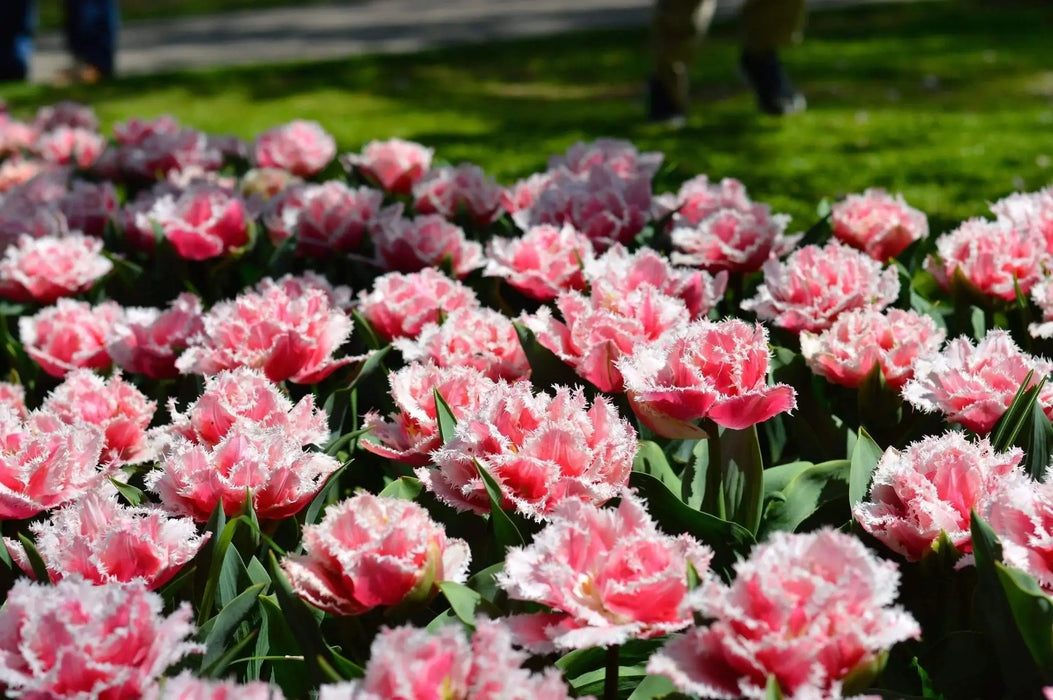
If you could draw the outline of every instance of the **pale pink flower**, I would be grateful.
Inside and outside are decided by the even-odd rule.
[[[74,500],[104,482],[117,466],[111,463],[100,469],[99,465],[105,437],[99,428],[87,424],[67,425],[52,415],[34,411],[23,422],[14,410],[0,404],[0,520],[26,519],[44,511]]]
[[[801,352],[812,371],[836,384],[852,388],[858,387],[875,366],[879,366],[888,386],[898,391],[913,375],[913,365],[916,359],[938,353],[947,333],[930,317],[911,311],[888,309],[884,312],[871,308],[862,308],[849,311],[839,315],[831,327],[817,334],[804,331],[800,334]]]
[[[114,220],[118,210],[117,194],[111,182],[92,183],[76,179],[69,190],[58,202],[58,207],[65,214],[69,227],[73,230],[78,230],[88,235],[100,238],[104,235],[108,223]]]
[[[145,119],[133,117],[113,125],[113,133],[117,142],[122,145],[137,145],[153,134],[174,134],[179,132],[181,128],[176,118],[167,114],[163,114],[153,119]]]
[[[1046,483],[1037,482],[1019,471],[999,484],[999,488],[987,498],[987,508],[981,513],[1001,540],[1004,563],[1030,574],[1047,593],[1053,593],[1053,484],[1049,483],[1049,474],[1046,475]]]
[[[31,149],[39,135],[38,131],[29,124],[3,115],[0,119],[0,156],[14,155]]]
[[[319,286],[312,279],[304,279],[300,289],[287,279],[276,282],[267,277],[252,291],[244,292],[233,300],[218,303],[202,317],[203,331],[191,338],[189,346],[177,360],[176,365],[180,372],[210,375],[226,369],[245,367],[260,369],[274,382],[288,380],[302,384],[312,384],[322,380],[341,366],[362,359],[358,357],[333,358],[332,354],[350,337],[353,322],[342,310],[334,307],[332,292]]]
[[[955,279],[959,277],[983,294],[1010,301],[1015,301],[1018,287],[1025,296],[1042,277],[1042,261],[1047,254],[1043,239],[1020,230],[1007,221],[991,221],[975,218],[964,222],[956,229],[940,236],[936,241],[936,255],[925,258],[925,267],[937,280],[944,289],[950,289]]]
[[[268,227],[272,242],[278,244],[289,235],[296,235],[299,253],[315,257],[324,257],[336,252],[341,253],[352,252],[359,248],[364,235],[376,217],[383,203],[383,193],[378,190],[362,187],[353,189],[338,181],[328,181],[322,184],[301,186],[293,198],[284,200],[284,205],[280,209],[280,226]]]
[[[502,206],[510,215],[514,215],[518,212],[531,209],[539,196],[550,184],[556,178],[560,176],[556,173],[547,171],[540,173],[536,173],[518,181],[513,185],[504,189],[501,196]],[[528,220],[523,219],[523,228],[529,229]],[[528,211],[520,217],[531,215]]]
[[[102,253],[103,241],[78,234],[69,234],[60,238],[54,237],[32,238],[23,234],[16,245],[7,248],[0,262],[0,297],[19,302],[34,302],[40,304],[50,304],[63,297],[73,296],[91,289],[97,281],[112,270],[113,265]]]
[[[174,132],[154,131],[135,143],[121,146],[117,154],[119,169],[136,178],[149,181],[165,178],[170,174],[189,169],[200,169],[206,171],[216,171],[222,166],[224,158],[222,153],[205,133],[192,129],[182,129]]]
[[[795,390],[787,384],[769,385],[767,379],[770,356],[766,329],[760,323],[753,326],[736,318],[720,322],[700,320],[668,333],[653,343],[638,345],[633,354],[618,362],[632,409],[649,428],[660,435],[673,438],[705,437],[707,433],[693,423],[700,419],[708,419],[726,428],[741,430],[796,407]]]
[[[120,505],[114,489],[92,491],[66,506],[52,513],[50,520],[30,524],[36,547],[53,581],[79,576],[97,585],[141,579],[149,590],[156,590],[178,573],[197,553],[210,535],[198,536],[195,523],[190,518],[172,518],[156,507],[135,507]],[[34,575],[22,544],[6,537],[4,541],[17,565],[28,575]]]
[[[203,393],[182,412],[178,411],[174,399],[169,400],[169,411],[173,420],[167,431],[195,443],[214,447],[230,433],[254,429],[280,429],[290,443],[304,447],[311,444],[322,445],[329,438],[328,420],[325,412],[316,408],[313,394],[308,394],[295,404],[258,370],[238,368],[207,377]]]
[[[478,166],[466,162],[455,167],[447,166],[429,171],[413,185],[414,208],[418,214],[435,214],[452,221],[462,210],[475,225],[484,226],[493,222],[500,215],[502,188]]]
[[[164,618],[162,597],[147,590],[143,582],[115,583],[98,586],[75,577],[53,585],[16,581],[0,614],[0,681],[10,696],[29,698],[105,698],[109,700],[134,700],[141,697],[168,668],[191,654],[203,653],[204,646],[189,641],[195,632],[190,604],[184,603],[172,614]]]
[[[843,242],[865,252],[874,259],[884,262],[897,256],[912,243],[928,236],[928,222],[924,213],[908,205],[900,193],[894,196],[879,188],[869,188],[861,194],[852,194],[831,207],[830,222],[834,236]]]
[[[668,676],[680,691],[713,699],[766,698],[768,678],[773,677],[787,700],[842,699],[842,682],[854,672],[860,673],[877,666],[883,653],[900,641],[919,638],[922,630],[912,616],[894,604],[900,579],[895,563],[877,558],[855,537],[827,529],[805,534],[774,533],[767,542],[756,546],[748,559],[735,564],[735,579],[729,586],[712,577],[691,595],[696,610],[709,622],[668,643],[647,665],[647,672]]]
[[[99,121],[92,107],[72,100],[63,100],[56,103],[40,107],[37,111],[32,122],[33,128],[39,132],[46,132],[61,126],[86,129],[96,131],[99,125]]]
[[[742,308],[754,312],[760,318],[792,332],[824,330],[832,325],[838,315],[849,310],[871,306],[880,310],[892,303],[899,293],[900,283],[895,267],[887,267],[863,253],[834,241],[822,247],[811,245],[796,250],[783,262],[773,259],[763,264],[764,280],[753,299],[743,301]]]
[[[395,138],[385,141],[371,141],[363,147],[361,154],[348,154],[343,157],[345,164],[356,168],[365,178],[379,186],[386,191],[398,195],[410,195],[415,184],[429,171],[435,151],[418,143]]]
[[[107,301],[95,306],[69,299],[59,299],[55,305],[43,309],[33,316],[22,316],[18,321],[20,339],[26,352],[46,372],[52,376],[60,378],[75,368],[105,369],[113,363],[107,351],[106,342],[116,323],[122,318],[123,310],[116,303]]]
[[[528,297],[541,301],[551,301],[564,291],[585,289],[586,285],[583,266],[595,256],[591,241],[568,225],[561,227],[549,225],[533,226],[518,239],[494,237],[487,244],[487,265],[483,272],[484,276],[502,277],[513,287]]]
[[[661,152],[641,152],[630,142],[626,140],[607,138],[600,138],[590,143],[578,142],[569,147],[563,156],[550,156],[548,164],[550,170],[566,169],[576,174],[587,174],[594,166],[605,166],[623,178],[633,178],[640,177],[653,178],[661,166],[664,156]]]
[[[62,165],[74,165],[81,169],[88,169],[98,160],[106,146],[106,138],[92,130],[80,127],[71,127],[63,125],[41,134],[35,144],[35,150],[47,161]]]
[[[389,273],[376,279],[370,292],[359,292],[357,310],[367,320],[374,331],[386,342],[399,337],[416,338],[427,323],[437,323],[446,315],[460,308],[474,308],[480,305],[473,290],[433,268],[427,267],[418,272],[408,273]]]
[[[1036,192],[1028,193],[1017,193],[1004,198],[991,205],[991,211],[1001,220],[1007,222],[1016,230],[1026,235],[1037,237],[1045,243],[1046,253],[1053,253],[1053,185]]]
[[[555,302],[564,321],[557,320],[548,307],[542,307],[537,313],[522,317],[522,322],[535,333],[539,342],[575,370],[577,374],[605,392],[622,392],[624,379],[616,364],[621,357],[632,354],[637,345],[651,343],[667,332],[690,322],[690,314],[682,300],[662,293],[647,283],[628,294],[623,294],[601,280],[593,284],[590,297],[574,292],[562,293]]]
[[[153,379],[170,379],[179,376],[175,364],[177,354],[187,346],[190,337],[202,331],[202,307],[200,299],[192,293],[181,293],[165,310],[154,308],[126,308],[122,319],[115,324],[107,340],[107,350],[116,364],[127,372],[145,375]]]
[[[266,200],[271,200],[293,187],[303,184],[303,180],[280,168],[253,168],[246,172],[241,178],[238,189],[244,197],[259,196]]]
[[[890,447],[882,456],[873,474],[869,497],[866,501],[854,504],[853,515],[862,528],[893,550],[911,561],[917,561],[930,552],[943,532],[960,552],[971,553],[970,516],[972,510],[984,513],[1003,481],[1020,472],[1021,450],[1016,447],[1005,453],[996,453],[986,437],[974,443],[958,432],[948,432],[938,436],[931,436],[911,444],[903,452]]]
[[[712,276],[703,271],[689,268],[675,267],[663,256],[653,249],[642,247],[631,253],[619,244],[615,244],[599,257],[585,263],[585,275],[591,285],[601,281],[615,293],[629,294],[646,284],[669,296],[679,298],[685,303],[692,318],[702,318],[710,312],[724,295],[728,274],[722,271]]]
[[[460,280],[473,270],[483,266],[485,262],[481,244],[467,239],[463,229],[438,215],[426,215],[410,219],[391,216],[381,219],[372,231],[372,239],[376,249],[377,261],[382,268],[390,271],[413,272],[429,267],[448,266],[451,274]]]
[[[570,225],[590,239],[597,250],[603,250],[615,243],[627,244],[643,229],[649,219],[652,191],[649,177],[623,178],[606,165],[597,165],[584,174],[575,174],[565,170],[554,171],[542,182],[532,204],[513,213],[513,220],[523,230],[542,224],[559,226]]]
[[[144,696],[144,700],[284,700],[284,696],[280,689],[272,687],[264,681],[254,681],[243,684],[230,680],[209,680],[197,678],[189,671],[183,671],[177,676],[161,680],[160,684],[148,690]]]
[[[0,161],[0,193],[10,192],[17,187],[26,183],[52,166],[46,161],[15,156]]]
[[[1031,289],[1031,299],[1042,312],[1042,322],[1029,324],[1028,331],[1034,338],[1048,338],[1053,337],[1053,278],[1045,277]]]
[[[9,410],[20,420],[24,420],[28,416],[28,412],[25,402],[25,391],[23,385],[8,382],[0,381],[0,411]]]
[[[391,390],[390,394],[397,410],[385,420],[377,411],[371,411],[364,416],[363,425],[371,431],[359,442],[363,448],[378,455],[414,466],[424,466],[430,463],[430,453],[440,446],[434,391],[438,391],[449,406],[455,418],[459,420],[474,412],[495,387],[495,383],[479,370],[464,366],[440,367],[431,363],[413,363],[388,375]]]
[[[394,699],[495,700],[568,700],[572,697],[559,671],[551,668],[538,675],[523,667],[530,655],[513,648],[511,633],[500,622],[478,618],[469,641],[462,626],[445,626],[433,632],[408,626],[391,629],[385,628],[375,637],[371,647],[371,657],[362,680],[340,685],[323,686],[318,700],[390,700]]]
[[[258,137],[254,146],[253,157],[256,167],[271,167],[282,168],[297,176],[310,177],[324,170],[336,155],[336,141],[318,122],[298,119],[266,131]]]
[[[320,524],[304,526],[303,535],[304,555],[284,557],[282,566],[297,594],[316,607],[336,615],[356,615],[380,606],[395,606],[405,601],[425,602],[437,593],[438,582],[447,581],[462,583],[467,579],[470,551],[466,541],[447,537],[442,526],[434,521],[423,507],[409,500],[380,497],[363,492],[328,508]]]
[[[204,260],[233,252],[246,246],[250,240],[245,206],[242,200],[222,187],[201,185],[191,188],[178,195],[165,195],[158,198],[147,212],[141,215],[146,221],[137,221],[138,227],[150,230],[156,224],[181,257],[193,260]]]
[[[227,515],[232,517],[241,513],[248,499],[260,521],[280,520],[296,514],[317,494],[330,474],[340,466],[334,458],[319,452],[307,452],[280,427],[266,430],[252,429],[230,431],[219,443],[212,447],[177,438],[169,446],[161,462],[161,468],[147,475],[147,485],[158,494],[164,507],[175,514],[188,516],[199,522],[206,522],[219,503]]]
[[[914,365],[914,377],[902,387],[903,398],[921,411],[942,413],[949,422],[959,424],[981,435],[989,433],[1010,404],[1030,371],[1035,372],[1028,386],[1033,386],[1053,371],[1053,362],[1023,353],[1005,330],[991,330],[975,347],[967,337],[960,337],[950,341],[941,353],[918,358]],[[1053,386],[1047,386],[1040,393],[1038,401],[1047,417],[1053,417]]]
[[[712,184],[704,174],[684,182],[676,196],[670,193],[654,197],[653,212],[658,220],[670,215],[669,230],[674,249],[672,260],[673,264],[697,267],[712,271],[751,272],[759,269],[769,258],[780,257],[792,250],[800,236],[786,236],[785,231],[790,219],[787,215],[772,214],[769,206],[751,201],[743,184],[738,180],[727,178]]]
[[[572,499],[558,506],[529,546],[510,549],[497,583],[513,599],[543,604],[550,612],[516,615],[508,620],[518,643],[540,653],[621,644],[633,639],[647,639],[668,634],[692,625],[692,612],[686,605],[690,567],[705,578],[713,552],[689,535],[671,536],[661,533],[641,502],[630,492],[625,492],[617,509],[604,509]]]
[[[475,462],[488,471],[500,486],[503,498],[501,506],[539,520],[545,518],[562,502],[568,499],[600,504],[620,494],[628,479],[637,448],[635,431],[607,398],[599,397],[588,407],[583,390],[557,387],[554,396],[547,393],[534,394],[528,382],[498,385],[476,410],[459,421],[453,437],[431,456],[437,468],[417,468],[417,475],[441,500],[456,508],[483,514],[490,511],[490,502]]]
[[[501,313],[488,308],[469,307],[453,310],[441,324],[431,323],[425,324],[416,339],[396,338],[392,344],[400,351],[407,362],[430,361],[441,367],[471,367],[494,379],[516,380],[529,378],[531,369],[512,321]]]
[[[45,398],[40,410],[51,414],[68,424],[87,423],[101,428],[106,438],[101,460],[105,462],[115,461],[119,464],[135,464],[152,458],[153,454],[147,443],[146,430],[153,417],[156,403],[147,399],[136,387],[124,381],[119,373],[106,380],[88,369],[77,369],[67,374],[63,382]]]

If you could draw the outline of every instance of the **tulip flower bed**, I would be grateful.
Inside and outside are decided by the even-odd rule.
[[[820,205],[816,221],[794,222],[750,197],[740,181],[693,176],[672,193],[653,190],[664,156],[610,138],[572,145],[542,172],[503,187],[476,165],[443,163],[425,145],[388,139],[343,156],[321,124],[294,120],[247,142],[211,136],[166,117],[119,123],[108,138],[85,106],[64,102],[40,110],[32,120],[0,120],[0,343],[5,381],[0,384],[0,585],[0,683],[8,697],[159,698],[645,698],[1040,697],[1053,683],[1053,493],[1047,480],[1053,446],[1053,361],[1053,187],[993,203],[989,217],[930,234],[926,216],[898,196],[873,189]]]

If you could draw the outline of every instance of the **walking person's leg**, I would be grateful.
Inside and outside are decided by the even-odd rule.
[[[23,80],[28,77],[29,63],[33,48],[33,34],[35,27],[36,6],[32,0],[0,0],[0,81],[13,80]]]
[[[77,64],[74,77],[90,81],[112,76],[114,72],[116,47],[119,20],[117,0],[65,0],[66,20],[66,34],[68,47]]]
[[[805,15],[805,0],[747,0],[743,8],[741,18],[743,49],[740,65],[751,87],[757,96],[758,105],[762,111],[773,114],[784,114],[802,110],[805,106],[804,97],[796,91],[782,67],[777,52],[799,41]]]
[[[716,0],[656,0],[652,23],[652,42],[654,66],[654,73],[649,83],[648,115],[651,121],[681,121],[685,118],[689,104],[689,70],[701,38],[708,30],[716,5]]]

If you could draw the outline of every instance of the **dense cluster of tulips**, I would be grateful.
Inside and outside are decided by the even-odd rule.
[[[392,138],[342,156],[322,125],[299,120],[264,132],[253,143],[201,133],[166,116],[117,124],[107,138],[90,108],[61,102],[23,121],[0,112],[0,591],[0,689],[12,698],[364,698],[391,699],[728,698],[1053,698],[1053,394],[1053,226],[1053,189],[1004,197],[982,218],[930,237],[926,215],[880,189],[842,196],[792,233],[789,219],[750,199],[742,182],[698,176],[660,195],[662,156],[610,138],[571,146],[540,172],[505,188],[474,164],[441,165],[423,145]]]

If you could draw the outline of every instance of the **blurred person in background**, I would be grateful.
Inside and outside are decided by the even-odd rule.
[[[119,19],[117,0],[64,0],[66,42],[74,63],[55,77],[54,82],[60,85],[75,83],[93,84],[113,75]],[[31,0],[0,0],[0,80],[25,80],[28,76],[37,12],[36,3]]]
[[[739,63],[740,70],[756,96],[759,109],[767,114],[782,115],[804,110],[806,100],[792,85],[779,60],[777,52],[799,40],[805,13],[805,0],[746,0],[741,11],[742,52]],[[717,0],[656,0],[652,25],[654,72],[648,83],[648,116],[650,121],[681,125],[685,123],[689,106],[689,74],[691,65],[701,39],[707,32],[717,6]]]

